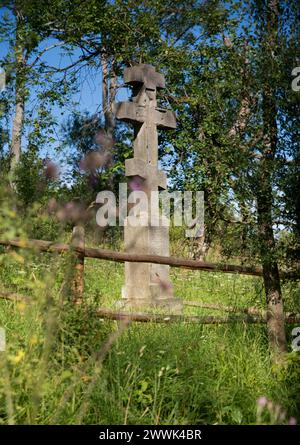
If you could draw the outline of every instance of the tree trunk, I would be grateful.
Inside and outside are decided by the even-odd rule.
[[[113,159],[112,150],[114,143],[115,130],[116,124],[115,117],[113,111],[113,103],[115,99],[117,84],[117,80],[112,64],[110,64],[108,56],[104,52],[101,57],[102,81],[102,106],[104,117],[104,126],[106,137],[107,145],[103,148],[107,151],[107,156],[106,167],[108,168],[112,167],[113,163]],[[112,174],[108,181],[108,185],[112,190],[114,186]]]
[[[112,68],[109,63],[108,57],[104,52],[101,56],[102,82],[102,107],[104,115],[105,128],[106,134],[108,138],[113,139],[114,135],[115,127],[115,118],[112,109],[113,102],[115,98],[116,90],[116,76]]]
[[[13,119],[12,134],[12,138],[10,150],[11,157],[10,170],[12,177],[12,185],[14,181],[14,175],[15,169],[20,159],[21,153],[21,140],[24,121],[25,94],[24,90],[25,82],[25,71],[26,63],[24,55],[23,38],[23,34],[24,20],[21,12],[16,10],[16,28],[15,53],[16,72],[15,91],[15,113]]]
[[[15,114],[13,120],[12,138],[11,145],[11,160],[10,169],[13,174],[16,167],[19,162],[21,153],[21,140],[24,118],[24,99],[20,93],[16,90],[16,101]]]
[[[275,63],[274,56],[277,46],[278,18],[279,8],[278,0],[269,0],[266,5],[266,26],[262,44],[264,59],[262,70],[263,94],[263,118],[264,148],[258,170],[257,187],[257,199],[258,231],[260,244],[267,309],[267,325],[270,349],[277,354],[287,351],[287,345],[285,329],[283,303],[278,266],[276,258],[275,245],[272,216],[273,201],[272,186],[272,177],[277,146],[276,99],[275,90],[276,86],[272,77],[272,73],[275,69],[274,65]],[[268,63],[268,70],[265,69]]]
[[[267,310],[267,325],[270,348],[273,352],[278,353],[287,351],[287,345],[285,332],[284,313],[279,273],[278,266],[275,255],[275,243],[272,224],[272,191],[270,183],[271,180],[267,172],[264,172],[264,178],[260,181],[261,192],[257,194],[258,227],[263,271],[263,275],[266,298]],[[264,167],[260,170],[263,174]]]
[[[204,232],[202,236],[192,239],[192,244],[191,248],[192,252],[192,259],[195,260],[201,261],[205,261],[207,255],[210,247],[211,241],[210,236],[207,232],[206,227],[204,227]]]

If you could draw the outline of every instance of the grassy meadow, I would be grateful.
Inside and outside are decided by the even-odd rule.
[[[290,352],[282,365],[274,365],[270,358],[265,326],[261,325],[231,324],[218,325],[133,323],[129,326],[121,322],[103,320],[96,315],[97,306],[113,308],[120,295],[124,270],[123,264],[87,259],[85,265],[85,300],[83,305],[74,307],[66,297],[65,284],[69,257],[17,250],[2,250],[0,256],[0,291],[9,290],[29,297],[27,302],[0,300],[0,326],[6,329],[7,350],[0,353],[1,367],[0,392],[0,424],[8,424],[182,424],[288,424],[300,419],[300,353]],[[171,274],[176,295],[184,299],[241,307],[265,307],[262,279],[254,277],[172,269]],[[285,283],[284,288],[286,310],[299,312],[299,289],[295,283]],[[186,306],[183,313],[221,315],[218,311]],[[292,326],[287,326],[287,334],[291,335]]]

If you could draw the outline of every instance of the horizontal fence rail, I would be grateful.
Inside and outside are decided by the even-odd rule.
[[[194,270],[201,270],[209,272],[214,272],[235,273],[254,276],[263,276],[262,268],[228,264],[221,264],[165,256],[151,255],[130,254],[125,252],[118,252],[106,249],[82,247],[63,243],[56,243],[49,241],[31,239],[27,240],[16,240],[0,240],[0,245],[14,247],[18,248],[35,249],[42,252],[65,253],[71,251],[75,252],[83,257],[119,262],[136,262],[160,264],[169,265],[169,266]],[[280,276],[285,279],[300,279],[300,271],[286,272],[281,271]]]
[[[216,272],[235,273],[256,276],[263,276],[262,268],[225,264],[219,264],[187,259],[153,255],[146,255],[132,254],[97,248],[91,248],[85,247],[84,229],[77,225],[73,230],[71,243],[69,244],[34,239],[24,240],[20,239],[8,240],[0,240],[0,245],[10,248],[31,249],[36,251],[62,254],[68,252],[73,254],[73,266],[74,272],[70,290],[73,296],[73,302],[77,304],[82,302],[84,287],[84,258],[91,258],[119,262],[134,262],[153,263],[194,270],[201,270],[209,272]],[[112,320],[125,320],[129,322],[178,323],[178,322],[208,324],[212,325],[239,322],[253,324],[266,323],[267,313],[256,308],[238,308],[194,301],[183,301],[183,306],[191,306],[230,312],[225,316],[211,316],[166,314],[138,313],[117,311],[106,308],[97,308],[97,314],[100,318]],[[0,291],[0,299],[28,302],[32,301],[30,297],[12,292],[6,291]],[[296,324],[300,323],[300,314],[285,313],[285,323]],[[291,272],[280,272],[281,277],[288,279],[300,279],[300,272],[298,270]]]

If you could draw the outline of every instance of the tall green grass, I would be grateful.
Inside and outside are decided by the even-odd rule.
[[[0,289],[7,289],[30,296],[31,303],[15,302],[0,300],[0,325],[7,330],[7,350],[0,353],[0,423],[119,424],[232,424],[287,423],[291,416],[300,418],[300,366],[299,353],[290,352],[284,364],[274,366],[270,359],[265,327],[261,325],[231,324],[226,325],[154,324],[132,324],[126,327],[121,323],[103,320],[96,316],[95,309],[100,306],[113,307],[120,296],[123,279],[123,265],[93,260],[86,260],[85,279],[85,302],[82,307],[74,307],[63,294],[63,285],[69,257],[13,251],[0,254]],[[172,278],[176,295],[185,299],[242,307],[264,307],[264,296],[261,279],[230,274],[210,273],[172,269]],[[284,291],[287,310],[299,310],[299,288],[294,284],[285,284]],[[198,308],[189,308],[184,312],[201,314],[214,312]],[[269,402],[263,409],[256,404],[259,397],[266,397]]]

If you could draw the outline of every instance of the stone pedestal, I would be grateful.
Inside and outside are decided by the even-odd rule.
[[[173,312],[181,311],[182,305],[180,300],[174,298],[173,287],[169,274],[169,265],[159,265],[161,264],[125,262],[125,284],[122,289],[122,300],[119,302],[124,306],[139,309],[143,309],[148,306],[157,307],[165,307],[169,309]],[[163,216],[159,216],[159,225],[156,227],[151,225],[134,227],[131,226],[127,217],[125,221],[124,234],[125,251],[128,253],[169,256],[169,229]],[[147,222],[147,214],[143,214],[139,219]]]

